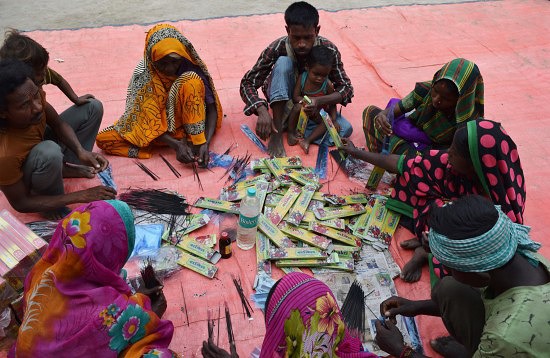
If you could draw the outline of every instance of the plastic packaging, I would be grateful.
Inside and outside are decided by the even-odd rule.
[[[239,214],[239,219],[237,233],[237,246],[244,250],[248,250],[254,247],[257,232],[258,218],[260,211],[258,198],[256,197],[256,188],[247,188],[247,195],[241,202]]]

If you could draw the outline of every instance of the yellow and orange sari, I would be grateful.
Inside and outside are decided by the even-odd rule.
[[[137,158],[151,158],[153,145],[162,144],[155,140],[166,132],[176,139],[186,139],[197,146],[206,142],[205,131],[206,107],[205,100],[206,86],[210,87],[216,103],[217,113],[217,128],[220,127],[223,115],[221,105],[211,77],[206,66],[190,42],[173,25],[161,24],[153,27],[147,33],[143,60],[137,65],[128,87],[125,112],[117,122],[101,131],[96,138],[97,146],[109,154]],[[206,85],[198,74],[190,71],[182,73],[178,78],[164,75],[155,69],[152,63],[174,52],[183,57],[193,64],[199,66],[208,82]]]

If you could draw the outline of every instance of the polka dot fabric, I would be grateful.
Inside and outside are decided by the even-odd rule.
[[[469,145],[473,163],[481,185],[455,172],[449,164],[447,150],[433,150],[425,152],[421,155],[409,155],[404,158],[402,171],[392,191],[388,206],[402,213],[407,212],[412,216],[415,225],[414,230],[417,237],[421,237],[421,233],[427,229],[427,222],[431,206],[435,204],[440,206],[447,202],[469,194],[478,194],[490,197],[495,204],[500,205],[513,222],[523,224],[523,214],[525,198],[525,183],[516,145],[503,129],[499,123],[482,119],[478,119],[467,123]]]
[[[503,128],[500,123],[482,119],[467,123],[468,135],[468,140],[471,141],[470,148],[477,146],[477,157],[472,154],[472,160],[479,178],[483,185],[485,193],[488,193],[495,204],[500,205],[502,209],[513,222],[523,224],[523,216],[526,193],[523,172],[517,148],[515,143]]]

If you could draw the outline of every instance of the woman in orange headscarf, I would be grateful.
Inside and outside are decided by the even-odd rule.
[[[190,42],[173,26],[161,23],[149,30],[146,37],[144,58],[135,69],[128,88],[125,112],[119,120],[99,133],[96,140],[99,147],[109,154],[137,158],[151,158],[153,145],[167,145],[175,150],[177,160],[186,163],[196,160],[203,165],[208,164],[208,147],[215,130],[221,125],[222,115],[222,108],[211,77],[205,65]]]

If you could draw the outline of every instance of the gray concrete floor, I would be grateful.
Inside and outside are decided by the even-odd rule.
[[[23,31],[69,29],[115,25],[146,24],[164,21],[191,20],[283,12],[295,0],[178,0],[94,0],[90,1],[74,0],[0,0],[0,30],[2,34],[9,28],[13,28]],[[331,11],[350,9],[396,5],[427,4],[457,3],[464,2],[476,2],[476,0],[446,0],[442,1],[416,0],[311,0],[310,3],[320,9]]]

